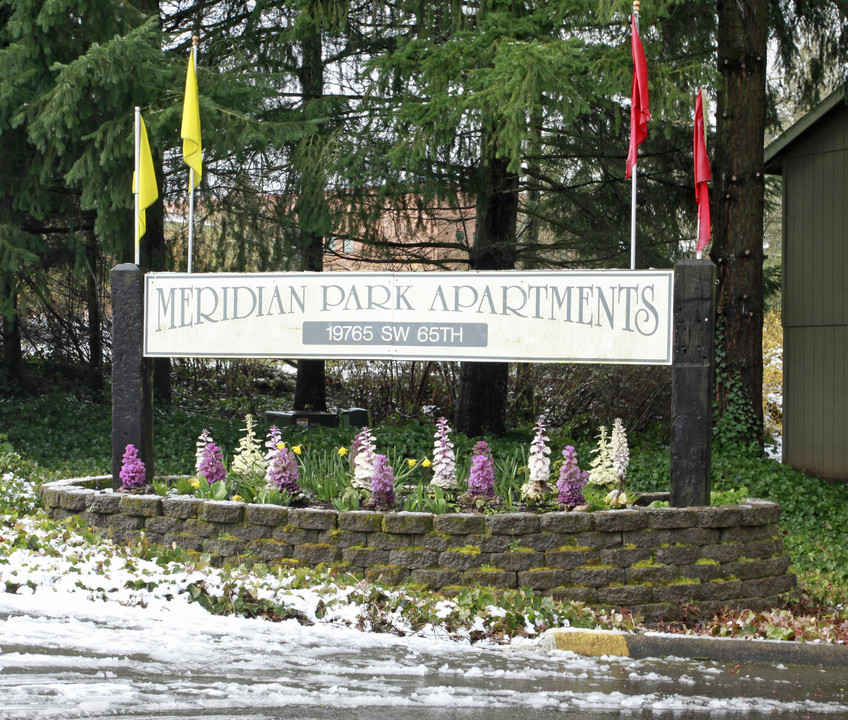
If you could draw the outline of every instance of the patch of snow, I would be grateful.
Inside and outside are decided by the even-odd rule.
[[[771,442],[764,443],[764,452],[768,458],[782,463],[782,437],[779,435],[774,435]]]

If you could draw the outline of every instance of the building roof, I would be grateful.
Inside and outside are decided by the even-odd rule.
[[[809,132],[832,112],[846,105],[846,94],[848,90],[848,86],[843,86],[832,93],[817,106],[801,118],[771,143],[766,148],[764,153],[765,169],[766,174],[781,174],[783,157],[790,151],[791,147]]]

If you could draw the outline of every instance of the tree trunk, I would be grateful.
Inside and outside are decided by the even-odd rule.
[[[147,227],[143,240],[145,253],[142,258],[144,269],[156,272],[167,270],[167,251],[164,232],[164,210],[163,201],[161,197],[146,211]],[[172,400],[171,359],[167,357],[152,358],[153,376],[152,380],[154,401],[158,404],[169,406]],[[156,151],[154,157],[154,166],[158,169],[162,168],[163,160]],[[162,176],[161,170],[156,174],[160,180]]]
[[[508,170],[508,162],[505,158],[489,157],[482,168],[480,190],[477,197],[476,228],[474,241],[470,254],[470,267],[477,270],[503,270],[514,269],[516,260],[516,229],[518,205],[518,175]],[[461,366],[460,389],[457,404],[456,429],[469,436],[477,436],[487,432],[499,436],[505,434],[509,364],[500,362],[495,363],[465,362]]]
[[[316,207],[308,208],[301,203],[325,203],[326,186],[322,173],[313,169],[309,174],[309,180],[303,181],[296,208],[299,222],[301,249],[301,266],[303,270],[318,272],[323,270],[324,236],[316,230]],[[304,107],[308,115],[311,109],[308,105],[323,97],[324,87],[321,37],[319,27],[316,22],[314,32],[309,34],[301,43],[302,61],[299,73]],[[325,360],[298,360],[293,409],[326,411],[326,383]],[[307,182],[315,182],[321,177],[320,187],[305,188]],[[300,172],[301,181],[305,176]]]
[[[738,376],[746,401],[751,403],[755,421],[749,431],[751,439],[760,438],[762,431],[763,229],[764,195],[763,159],[768,8],[767,0],[718,0],[718,68],[721,80],[717,103],[713,182],[713,241],[711,257],[717,266],[717,313],[725,325],[726,376],[722,375],[716,384],[720,412],[726,410],[729,404],[741,400],[722,379]]]
[[[540,255],[540,223],[535,214],[542,199],[538,183],[532,183],[525,193],[526,205],[532,213],[525,215],[526,221],[520,229],[520,236],[515,239],[530,251],[524,254],[520,264],[522,270],[538,270]],[[536,394],[537,365],[533,363],[516,363],[512,404],[514,417],[523,422],[533,422],[537,421]],[[529,177],[537,177],[541,171],[540,160],[543,156],[541,133],[542,120],[541,113],[542,96],[531,116],[530,127],[531,137],[529,142],[527,166]]]
[[[325,411],[327,407],[326,396],[326,372],[324,360],[302,359],[298,361],[294,397],[294,410],[303,410]],[[304,233],[307,237],[304,242],[303,250],[305,262],[305,271],[321,271],[323,267],[323,237],[308,233]]]
[[[294,410],[327,411],[326,395],[325,360],[302,359],[298,361],[294,399]]]
[[[456,429],[470,437],[476,437],[488,433],[501,437],[506,432],[506,405],[509,377],[509,363],[463,362],[460,371],[460,390],[457,407]]]
[[[103,361],[102,321],[97,274],[98,264],[97,241],[94,233],[91,229],[87,234],[85,247],[86,265],[86,301],[88,320],[89,380],[93,394],[98,397],[102,394],[104,388]]]
[[[160,197],[146,212],[147,228],[143,241],[143,252],[142,263],[146,269],[154,272],[167,270],[167,251],[164,232],[164,207],[161,189],[164,188],[163,177],[163,158],[155,147],[153,153],[154,167],[156,168],[157,184],[160,189]],[[152,358],[152,383],[154,400],[157,404],[170,405],[172,400],[171,357]],[[159,16],[159,3],[155,0],[141,0],[139,7],[146,13],[152,16]],[[200,34],[196,26],[193,34]],[[158,26],[161,32],[161,18]],[[195,24],[200,20],[195,17]]]
[[[9,382],[19,384],[23,382],[23,360],[20,329],[17,311],[17,290],[13,274],[2,272],[0,276],[0,298],[6,299],[11,310],[9,315],[0,313],[0,336],[2,336],[2,366],[5,371],[6,378]]]

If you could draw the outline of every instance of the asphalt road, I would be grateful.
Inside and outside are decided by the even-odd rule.
[[[0,717],[4,720],[43,720],[47,718],[256,719],[367,720],[504,720],[548,718],[672,718],[676,720],[756,718],[848,719],[848,669],[667,659],[589,658],[562,651],[476,647],[443,641],[364,634],[347,629],[217,618],[198,627],[185,627],[184,619],[146,616],[142,608],[128,609],[124,616],[81,616],[76,612],[42,614],[0,607]]]

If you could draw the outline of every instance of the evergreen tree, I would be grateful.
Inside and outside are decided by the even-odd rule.
[[[77,268],[88,300],[90,359],[96,368],[100,361],[98,258],[121,262],[133,258],[131,174],[133,163],[133,106],[140,105],[145,113],[154,156],[160,165],[167,149],[177,147],[185,64],[183,23],[200,10],[193,7],[163,6],[170,14],[160,18],[158,3],[142,0],[135,4],[96,0],[44,4],[27,0],[0,0],[8,21],[0,30],[0,133],[5,155],[20,154],[21,163],[5,163],[0,183],[9,186],[13,216],[2,213],[10,231],[3,237],[38,237],[29,244],[41,248],[45,270],[58,260]],[[231,44],[227,55],[218,57],[221,66],[201,71],[204,135],[216,182],[229,189],[230,168],[251,169],[258,148],[279,147],[281,135],[292,136],[276,122],[262,122],[261,110],[277,90],[259,71],[245,72],[244,64],[233,63]],[[148,212],[148,228],[143,240],[141,261],[144,268],[166,269],[162,200],[184,197],[183,167],[172,152],[159,179],[160,199]],[[48,252],[43,242],[49,232],[63,252]],[[8,309],[15,303],[9,289],[20,285],[4,279]],[[256,207],[263,189],[251,184],[252,207]],[[221,30],[221,13],[208,22]],[[13,344],[16,337],[12,327],[3,333]],[[158,386],[167,389],[167,367]],[[224,218],[222,228],[239,226]],[[265,239],[261,232],[254,233],[254,243]],[[30,283],[41,294],[44,286]],[[11,311],[4,316],[9,327]]]
[[[717,265],[718,285],[717,310],[723,319],[725,348],[730,374],[737,374],[748,397],[736,398],[737,402],[750,402],[757,419],[757,427],[751,428],[754,438],[761,434],[762,420],[763,232],[764,194],[763,150],[766,116],[766,73],[768,29],[766,0],[743,0],[738,2],[718,1],[718,69],[721,77],[716,111],[716,138],[713,156],[713,240],[711,256]],[[728,383],[720,383],[720,409],[734,400],[728,396]]]
[[[844,78],[845,59],[848,54],[848,19],[844,3],[827,0],[792,0],[772,4],[763,0],[718,0],[717,65],[719,76],[715,142],[713,156],[713,243],[710,255],[717,265],[718,285],[717,309],[723,323],[728,383],[718,384],[719,410],[724,411],[731,403],[744,403],[754,414],[754,426],[746,429],[750,441],[762,439],[762,335],[764,310],[763,245],[763,222],[765,198],[763,151],[767,122],[775,120],[774,97],[769,95],[767,72],[769,37],[776,38],[777,59],[788,81],[778,82],[772,93],[791,87],[802,107],[816,103],[822,93]],[[800,47],[800,37],[808,49]]]
[[[128,58],[147,63],[148,27],[136,7],[101,1],[45,4],[25,1],[3,3],[9,18],[2,31],[3,45],[0,55],[0,84],[5,88],[0,98],[0,132],[5,146],[17,136],[29,154],[22,173],[10,179],[15,183],[13,206],[18,216],[9,219],[16,231],[60,238],[58,258],[76,269],[76,277],[82,281],[88,325],[88,361],[95,390],[102,388],[102,349],[98,261],[104,245],[108,252],[116,250],[116,229],[128,219],[129,193],[128,168],[121,166],[131,145],[131,96],[141,81],[132,82]],[[127,145],[120,142],[121,117],[116,123],[114,113],[119,106],[130,134]],[[58,259],[47,253],[49,245],[41,245],[45,271]],[[45,289],[40,283],[34,291],[41,295]],[[15,164],[4,170],[14,172]]]
[[[387,3],[380,6],[381,32],[393,38],[391,50],[371,63],[378,82],[368,91],[370,134],[385,140],[388,165],[377,166],[386,177],[386,198],[415,192],[424,203],[462,206],[473,200],[476,228],[472,244],[465,247],[467,266],[473,269],[504,269],[596,263],[606,267],[627,264],[629,189],[623,178],[626,143],[622,89],[629,88],[631,68],[628,25],[621,21],[625,3],[596,4],[569,0],[542,3],[511,0],[486,0],[480,3]],[[508,369],[505,364],[464,364],[456,427],[470,434],[504,431]],[[668,152],[691,146],[691,127],[654,124],[659,161],[645,163],[647,178],[639,207],[650,207],[644,196],[678,197],[691,186],[683,173],[689,163],[672,164]],[[673,70],[680,57],[652,58],[655,80],[663,86],[657,105],[679,114],[688,85],[699,82],[705,73],[696,67],[687,77]],[[674,229],[660,244],[639,246],[640,265],[667,265],[689,224],[682,213],[656,212],[643,224]],[[676,3],[662,3],[649,19],[664,21]],[[660,31],[649,33],[648,44],[653,49]]]

